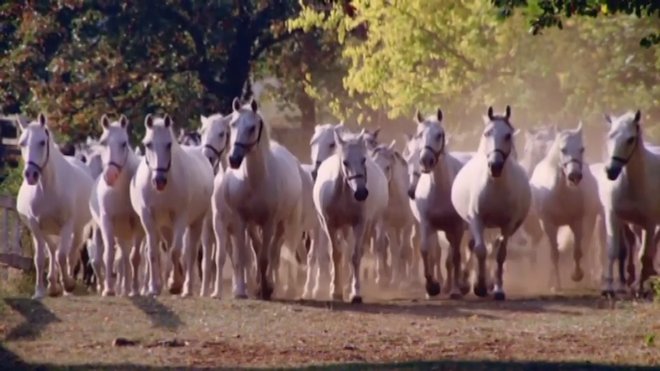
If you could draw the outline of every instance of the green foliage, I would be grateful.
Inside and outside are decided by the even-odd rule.
[[[564,24],[562,20],[563,17],[569,18],[573,16],[584,16],[593,17],[620,14],[634,15],[640,17],[656,18],[656,23],[660,18],[660,3],[656,0],[601,0],[577,1],[555,0],[490,0],[494,5],[500,8],[500,14],[503,18],[510,16],[515,8],[523,8],[528,18],[531,33],[535,35],[540,33],[545,28],[555,27],[562,29]],[[652,31],[639,40],[640,45],[647,48],[660,43],[660,33]]]
[[[126,2],[70,1],[5,2],[0,7],[0,101],[6,113],[23,112],[32,117],[39,111],[47,112],[64,139],[74,135],[85,135],[91,130],[97,130],[96,124],[103,113],[126,114],[134,124],[140,123],[147,112],[170,113],[179,126],[196,125],[200,112],[228,112],[233,97],[242,95],[253,62],[272,46],[290,37],[283,23],[298,10],[297,0],[253,0],[236,2],[179,0]]]
[[[384,1],[355,0],[351,2],[353,17],[347,16],[342,3],[335,3],[331,8],[305,7],[298,18],[290,22],[291,29],[318,29],[333,33],[343,48],[342,55],[348,63],[348,72],[342,81],[350,96],[363,96],[371,109],[386,109],[390,117],[411,117],[417,107],[427,113],[440,105],[447,114],[447,125],[467,129],[480,124],[480,118],[489,104],[501,111],[507,103],[513,106],[514,123],[522,127],[552,121],[564,126],[574,126],[580,118],[587,124],[602,124],[602,112],[617,112],[637,108],[642,110],[646,123],[660,118],[659,105],[660,52],[656,48],[648,49],[640,48],[635,40],[656,29],[657,23],[650,19],[619,15],[610,17],[572,19],[565,22],[563,31],[549,29],[542,37],[532,37],[524,31],[525,17],[514,13],[506,23],[498,18],[499,9],[486,2],[475,0],[448,2],[436,0]]]

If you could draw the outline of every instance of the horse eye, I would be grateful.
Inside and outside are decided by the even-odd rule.
[[[217,135],[221,138],[222,138],[226,135],[224,134],[226,133],[222,132]]]
[[[335,143],[331,143],[329,146],[330,149],[334,149],[336,146],[336,144]]]
[[[343,165],[346,167],[350,166],[348,165],[350,164],[346,161],[343,161]]]
[[[566,154],[567,152],[566,148],[562,148],[561,151],[562,154]]]
[[[506,134],[505,139],[506,141],[510,141],[512,137],[511,134]]]
[[[39,144],[40,146],[44,146],[46,145],[46,141],[44,140],[40,141]]]
[[[172,144],[173,143],[167,143],[166,147],[168,151],[171,150]]]
[[[584,153],[585,152],[585,148],[583,146],[580,150],[580,153]]]
[[[150,142],[145,143],[144,145],[146,148],[151,150],[152,146],[152,143]]]
[[[100,143],[99,144],[103,146],[107,146],[107,142],[106,140],[102,140],[98,142]]]
[[[127,146],[127,142],[124,142],[121,144],[122,148],[126,148]]]
[[[251,127],[250,127],[248,131],[250,133],[248,134],[253,134],[255,130],[255,127],[253,126]]]
[[[441,133],[436,136],[436,140],[439,141],[443,138],[443,134]]]
[[[362,158],[361,163],[364,165],[366,162],[366,158]]]
[[[627,141],[627,143],[626,141],[627,145],[632,145],[634,141],[634,137],[630,137]]]

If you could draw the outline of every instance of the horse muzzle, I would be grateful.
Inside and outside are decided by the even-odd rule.
[[[609,165],[605,167],[605,169],[607,177],[610,181],[613,181],[617,179],[620,174],[622,170],[622,167],[614,165]]]
[[[167,184],[167,179],[166,175],[159,172],[157,172],[153,179],[153,183],[157,191],[159,191],[159,192],[164,190]]]
[[[119,177],[120,172],[119,171],[115,166],[109,166],[104,172],[104,176],[103,178],[107,185],[111,187],[113,187],[115,183]]]
[[[420,158],[421,171],[424,173],[430,173],[436,164],[437,162],[437,158],[427,151],[425,151]]]
[[[366,200],[369,194],[368,190],[364,187],[359,187],[354,193],[354,197],[356,200],[361,202]]]
[[[411,186],[410,188],[409,186],[407,193],[408,197],[412,200],[415,200],[415,197],[416,187]]]
[[[38,183],[40,176],[40,172],[32,166],[28,166],[24,171],[23,175],[28,185],[35,185]]]
[[[581,181],[583,177],[582,173],[578,172],[570,172],[567,176],[569,183],[570,184],[574,186],[578,186]]]
[[[504,166],[504,162],[502,161],[492,161],[488,163],[488,166],[491,177],[497,178],[501,176]]]

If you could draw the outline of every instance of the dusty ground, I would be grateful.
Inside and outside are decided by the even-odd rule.
[[[419,299],[396,299],[396,293],[379,293],[372,289],[365,297],[367,303],[362,305],[320,302],[271,302],[203,299],[199,298],[183,299],[166,296],[158,298],[102,298],[94,296],[51,298],[38,302],[19,296],[0,296],[0,368],[34,365],[65,366],[87,365],[96,368],[114,368],[129,365],[184,367],[293,366],[335,363],[366,363],[378,369],[373,363],[430,360],[488,360],[508,363],[443,363],[452,370],[478,366],[482,369],[523,369],[528,361],[567,362],[590,362],[594,365],[604,364],[660,366],[660,305],[648,302],[610,301],[584,291],[570,291],[561,296],[535,296],[511,294],[508,301],[500,303],[477,299],[471,294],[464,301],[425,300],[421,291],[406,294]],[[397,367],[419,369],[433,368],[431,364],[414,363]],[[134,343],[122,346],[117,345],[118,337]]]

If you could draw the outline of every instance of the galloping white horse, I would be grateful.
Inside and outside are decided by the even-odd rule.
[[[653,266],[657,247],[654,243],[654,236],[660,220],[660,203],[658,199],[657,189],[660,188],[660,155],[648,149],[644,144],[641,125],[641,114],[639,110],[635,113],[628,112],[618,117],[605,116],[609,129],[607,139],[607,152],[609,158],[606,162],[605,171],[608,181],[599,182],[599,196],[604,209],[607,239],[608,262],[604,277],[603,295],[614,296],[613,279],[613,270],[614,262],[619,256],[623,223],[629,223],[641,227],[644,232],[643,243],[640,254],[641,270],[638,281],[638,291],[642,292],[645,281],[650,277],[657,274]]]
[[[389,202],[384,217],[384,225],[388,235],[391,258],[392,270],[390,278],[391,284],[400,285],[407,279],[411,278],[412,264],[412,255],[411,237],[414,220],[407,194],[409,186],[409,181],[407,171],[407,165],[404,159],[394,148],[396,141],[392,141],[390,145],[376,145],[372,151],[372,157],[375,163],[379,165],[386,177],[388,185]],[[384,254],[378,262],[387,263],[387,250],[383,249],[379,253]],[[377,282],[382,278],[382,272],[378,271]]]
[[[48,276],[48,294],[52,296],[60,295],[61,291],[58,280],[58,264],[61,275],[62,284],[66,293],[72,292],[75,287],[75,281],[72,277],[73,270],[79,260],[81,248],[85,239],[85,230],[91,220],[88,204],[93,182],[91,175],[83,163],[72,157],[64,157],[56,146],[52,133],[48,128],[46,116],[40,113],[36,122],[27,123],[17,120],[22,132],[19,139],[22,157],[26,165],[23,174],[24,178],[17,196],[17,210],[21,218],[31,231],[35,248],[34,260],[36,271],[35,299],[43,298],[46,293],[44,276],[46,245],[48,245],[50,266]],[[59,237],[59,249],[51,237],[55,236]]]
[[[245,289],[245,263],[244,254],[249,247],[246,236],[250,226],[257,226],[261,233],[261,246],[255,245],[257,258],[259,290],[258,294],[262,299],[269,300],[274,290],[274,277],[279,260],[282,244],[285,240],[290,248],[298,245],[302,232],[300,224],[302,208],[302,185],[299,162],[287,149],[270,139],[270,130],[258,112],[258,106],[255,99],[243,107],[236,97],[233,102],[233,111],[230,122],[232,147],[229,162],[230,168],[226,171],[219,190],[235,216],[236,231],[232,235],[232,247],[237,251],[234,255],[238,258],[234,263],[235,278],[234,296],[239,297],[247,296]]]
[[[531,204],[531,191],[525,171],[517,162],[513,138],[515,130],[510,122],[510,107],[507,105],[505,116],[495,115],[491,106],[488,110],[488,116],[484,118],[484,129],[477,153],[458,173],[452,186],[451,199],[456,210],[467,223],[474,239],[473,254],[477,256],[478,264],[477,280],[474,290],[475,295],[482,297],[487,296],[486,269],[487,248],[483,233],[486,228],[498,228],[501,234],[494,243],[497,265],[494,292],[494,300],[505,300],[503,284],[503,266],[506,259],[507,245],[510,236],[518,230],[527,214]]]
[[[335,128],[334,133],[336,147],[336,153],[323,161],[320,165],[314,186],[314,203],[331,248],[334,268],[333,291],[332,297],[336,300],[343,300],[342,269],[342,255],[348,251],[343,251],[337,241],[337,230],[348,226],[352,229],[354,242],[351,259],[352,273],[351,303],[362,303],[360,268],[365,243],[370,232],[374,227],[378,232],[382,226],[382,217],[388,203],[388,190],[385,176],[379,167],[368,155],[363,132],[356,136],[351,135],[344,139],[339,131]],[[378,243],[382,242],[382,238],[375,238]]]
[[[169,288],[170,293],[185,296],[192,295],[192,277],[194,254],[195,249],[198,245],[213,186],[213,171],[209,162],[197,148],[178,145],[172,131],[172,120],[168,114],[163,118],[155,118],[150,114],[145,117],[145,135],[143,139],[146,154],[139,165],[130,185],[130,197],[133,208],[139,216],[146,235],[150,267],[148,295],[159,295],[161,291],[161,276],[159,243],[163,235],[171,251],[173,270]],[[182,282],[181,260],[183,248],[183,268],[186,282]]]
[[[111,123],[107,116],[103,115],[101,119],[102,134],[99,141],[103,166],[102,177],[96,178],[89,202],[89,206],[95,222],[99,227],[104,242],[96,245],[96,256],[103,256],[105,267],[105,276],[103,296],[111,296],[115,294],[115,285],[113,277],[115,258],[115,243],[121,247],[121,262],[123,275],[119,275],[122,281],[122,294],[133,296],[140,294],[138,282],[140,261],[140,249],[144,234],[140,220],[131,205],[129,191],[131,180],[136,171],[140,161],[129,145],[129,121],[123,114],[119,121]]]
[[[440,265],[440,249],[438,249],[438,261],[432,262],[429,252],[435,242],[437,231],[443,231],[450,246],[450,257],[446,263],[451,298],[459,298],[463,296],[459,287],[462,274],[462,264],[460,252],[461,244],[466,227],[465,223],[451,202],[451,192],[455,177],[463,166],[462,162],[446,151],[445,131],[442,125],[443,113],[439,108],[435,115],[424,118],[418,110],[416,117],[416,142],[420,153],[419,162],[421,173],[418,183],[412,194],[414,200],[413,209],[420,225],[421,241],[420,247],[424,269],[424,276],[426,280],[426,291],[429,296],[437,296],[441,290],[440,283],[434,276],[433,268],[435,264]]]
[[[543,230],[548,238],[550,244],[553,269],[551,275],[551,282],[553,287],[560,290],[559,267],[559,248],[557,237],[559,227],[565,225],[569,226],[573,234],[574,245],[573,250],[573,255],[575,266],[571,277],[573,281],[581,281],[583,277],[583,271],[580,264],[583,254],[582,249],[588,246],[590,239],[600,207],[597,195],[598,191],[596,181],[588,166],[584,166],[584,147],[582,131],[582,122],[576,129],[561,131],[557,135],[547,154],[535,167],[530,180],[533,196],[533,203],[535,214],[539,216]]]

